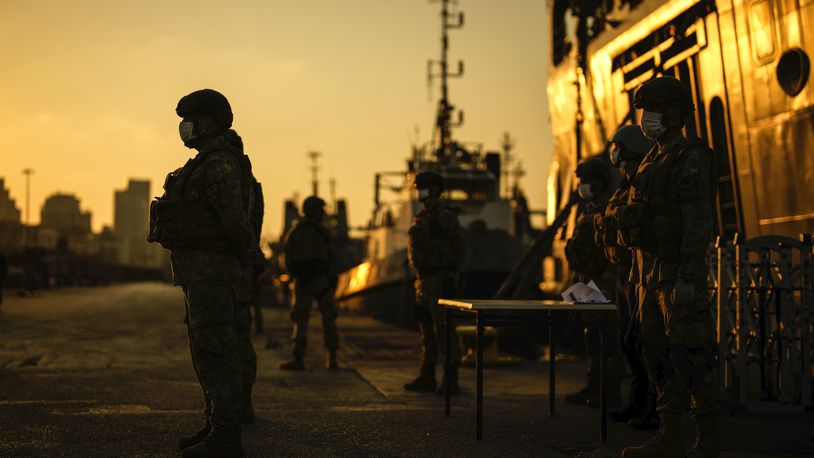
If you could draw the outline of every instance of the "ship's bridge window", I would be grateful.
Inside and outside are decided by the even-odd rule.
[[[750,7],[750,16],[749,25],[752,44],[754,55],[757,61],[764,64],[772,60],[775,53],[775,32],[774,20],[771,1],[767,0],[759,0],[752,3]]]
[[[445,198],[449,200],[458,201],[476,200],[477,201],[485,201],[490,199],[491,195],[489,192],[485,191],[474,190],[454,189],[450,189],[445,192]]]

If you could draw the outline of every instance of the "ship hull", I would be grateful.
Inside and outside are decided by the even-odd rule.
[[[413,310],[416,305],[414,283],[415,273],[409,266],[406,250],[399,250],[388,257],[377,260],[369,260],[342,273],[339,278],[336,299],[339,309],[346,312],[366,314],[386,322],[402,326],[414,327],[416,324]],[[467,255],[464,261],[459,284],[460,296],[473,299],[492,297],[521,255],[525,245],[502,230],[483,231],[466,231],[467,247]]]

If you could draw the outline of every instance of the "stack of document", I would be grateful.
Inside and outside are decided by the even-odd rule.
[[[578,303],[610,303],[610,299],[607,299],[592,279],[587,285],[580,282],[574,284],[562,293],[562,297],[565,302]]]

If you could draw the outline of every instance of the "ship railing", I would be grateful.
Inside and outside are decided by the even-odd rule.
[[[814,257],[811,234],[804,234],[797,239],[781,236],[764,236],[746,240],[737,234],[732,240],[719,239],[708,251],[708,270],[710,281],[710,304],[717,321],[718,388],[720,399],[737,408],[783,407],[795,410],[812,409],[812,370],[814,366]]]

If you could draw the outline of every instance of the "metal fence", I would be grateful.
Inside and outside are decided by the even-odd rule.
[[[708,263],[710,279],[710,302],[717,313],[719,372],[719,392],[721,399],[741,406],[754,402],[769,402],[806,409],[812,408],[812,369],[814,362],[814,258],[811,235],[806,234],[797,239],[780,236],[764,236],[746,240],[736,235],[732,241],[720,240],[709,252]]]

